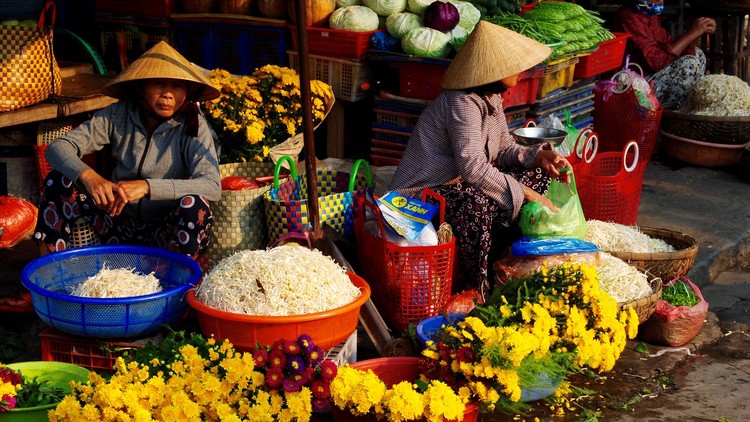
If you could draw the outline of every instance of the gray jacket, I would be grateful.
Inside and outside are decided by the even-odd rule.
[[[149,197],[127,204],[123,211],[124,215],[151,223],[160,221],[177,206],[177,201],[186,194],[200,195],[209,201],[217,201],[221,195],[220,175],[218,167],[218,159],[210,129],[204,117],[200,114],[198,136],[192,137],[185,134],[184,115],[164,122],[149,137],[139,115],[138,107],[129,101],[120,101],[94,113],[92,118],[50,144],[45,155],[50,165],[71,180],[77,181],[81,171],[91,168],[80,159],[84,155],[102,150],[106,145],[110,145],[110,158],[114,164],[112,169],[99,169],[102,176],[114,182],[145,179],[151,188]]]

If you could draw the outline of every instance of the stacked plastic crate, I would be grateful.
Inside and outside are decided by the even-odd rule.
[[[349,145],[355,150],[361,146],[363,134],[356,122],[358,117],[350,115],[360,113],[361,107],[357,103],[370,97],[375,78],[375,68],[366,58],[370,50],[370,40],[373,35],[381,30],[359,32],[320,27],[306,27],[310,78],[320,80],[330,85],[337,100],[327,119],[326,156],[337,158],[344,158],[353,154],[346,150]],[[287,52],[289,59],[290,67],[299,70],[300,64],[297,27],[289,24],[288,28],[293,47]]]
[[[96,0],[95,5],[95,20],[99,28],[102,56],[108,69],[120,71],[147,50],[160,41],[172,42],[172,37],[170,17],[174,10],[174,0]]]
[[[249,75],[257,68],[269,64],[288,66],[285,21],[268,19],[242,15],[202,14],[174,14],[172,18],[176,48],[190,61],[206,69],[221,68],[234,74]]]

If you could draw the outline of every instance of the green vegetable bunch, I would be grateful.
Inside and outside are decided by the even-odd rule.
[[[547,45],[562,44],[554,49],[551,59],[567,54],[595,49],[600,42],[614,38],[613,34],[607,29],[603,27],[604,20],[599,17],[598,12],[588,10],[576,4],[567,2],[547,2],[539,2],[535,8],[521,16],[511,13],[489,14],[483,18],[488,21],[505,27]]]
[[[700,301],[700,299],[689,285],[681,280],[674,283],[663,287],[661,299],[666,301],[673,306],[686,306],[691,307],[697,305]]]
[[[16,408],[28,408],[52,404],[60,402],[66,394],[62,388],[51,386],[47,380],[41,380],[36,377],[30,379],[25,377],[21,374],[23,380],[22,387],[16,397]]]

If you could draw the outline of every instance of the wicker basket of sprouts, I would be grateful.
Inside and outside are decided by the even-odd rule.
[[[695,239],[688,235],[680,232],[661,228],[627,226],[609,222],[603,222],[596,220],[589,220],[586,240],[595,244],[601,249],[636,267],[648,272],[664,281],[668,281],[687,274],[693,266],[698,250],[698,245]]]

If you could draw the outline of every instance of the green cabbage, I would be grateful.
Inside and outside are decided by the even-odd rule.
[[[408,10],[415,14],[419,15],[420,17],[423,16],[425,9],[432,3],[437,0],[408,0]]]
[[[401,39],[413,29],[423,26],[422,21],[418,15],[407,12],[399,12],[391,15],[386,18],[386,28],[389,34],[397,39]]]
[[[371,9],[375,12],[380,16],[386,17],[394,13],[403,12],[406,8],[407,4],[407,0],[362,0],[363,4]]]
[[[369,8],[364,6],[355,5],[353,6],[348,6],[336,9],[330,17],[329,22],[330,28],[361,32],[372,31],[378,29],[379,21],[378,16],[374,11]]]
[[[409,54],[423,57],[444,58],[451,52],[450,35],[431,28],[423,27],[412,29],[401,41],[402,49]]]
[[[346,6],[362,5],[362,1],[360,0],[336,0],[336,4],[337,8],[348,7]]]
[[[471,3],[467,1],[451,0],[450,2],[455,5],[459,12],[460,19],[458,25],[471,32],[480,19],[480,11]]]

